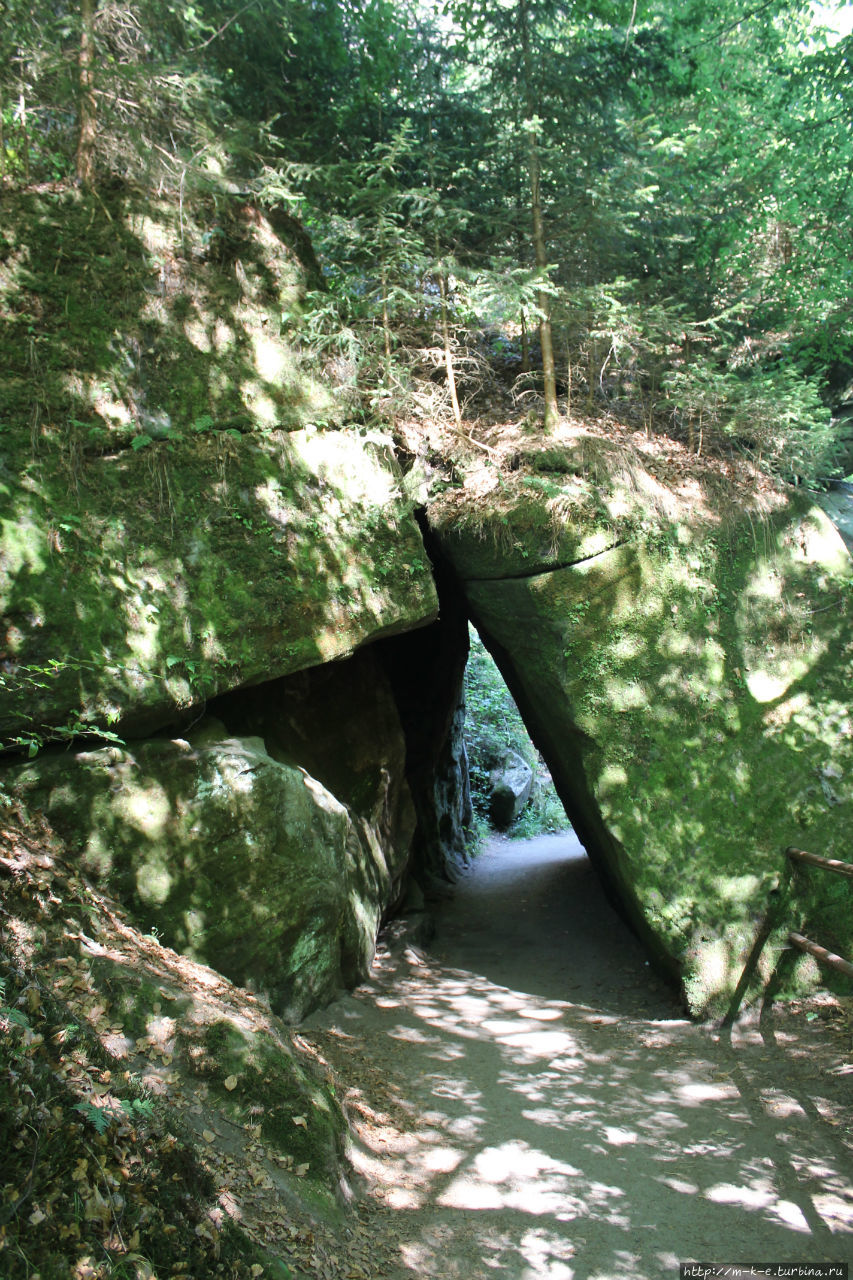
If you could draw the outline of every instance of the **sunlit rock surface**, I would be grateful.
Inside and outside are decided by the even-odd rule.
[[[576,828],[617,900],[662,964],[681,979],[688,1004],[697,1015],[724,1011],[773,890],[784,876],[788,844],[847,859],[853,819],[853,598],[850,557],[823,513],[781,490],[742,500],[719,477],[690,477],[680,493],[669,490],[633,465],[630,477],[603,459],[591,485],[588,468],[574,467],[569,446],[562,476],[508,478],[482,502],[458,493],[436,499],[429,520],[444,555],[454,566],[474,623],[497,660]],[[853,915],[848,887],[808,877],[796,885],[784,927],[810,926],[824,946],[853,953]],[[780,954],[781,933],[764,951],[760,971],[765,980]],[[806,961],[785,982],[806,981]]]
[[[825,512],[838,530],[848,549],[853,550],[853,482],[835,482],[827,492],[815,493],[814,500]]]
[[[419,532],[398,494],[395,476],[385,455],[353,434],[299,431],[264,440],[230,441],[225,456],[214,443],[188,442],[161,456],[128,451],[118,457],[91,459],[82,474],[79,514],[56,528],[56,492],[65,479],[48,469],[37,483],[25,474],[8,483],[0,532],[0,601],[9,678],[0,690],[0,733],[10,736],[35,734],[82,719],[104,726],[116,724],[137,733],[174,721],[182,710],[234,687],[341,658],[369,640],[430,621],[436,612],[436,596]],[[152,463],[164,486],[152,490]]]
[[[403,497],[390,439],[348,423],[354,405],[317,364],[305,364],[281,322],[320,275],[305,233],[287,214],[257,211],[242,202],[220,212],[228,227],[228,252],[206,254],[210,206],[142,200],[117,183],[94,199],[76,191],[19,193],[4,201],[0,413],[0,740],[34,742],[57,731],[70,738],[86,724],[140,735],[173,722],[184,710],[229,689],[341,658],[371,640],[429,621],[436,615],[435,593],[421,538]],[[92,288],[77,256],[56,252],[58,239],[83,243],[98,265],[98,289]]]

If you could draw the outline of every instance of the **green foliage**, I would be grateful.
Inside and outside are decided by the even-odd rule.
[[[755,459],[758,465],[795,483],[814,484],[833,470],[837,446],[828,411],[814,383],[787,366],[751,370],[746,374],[730,369],[716,369],[706,362],[671,371],[662,379],[674,413],[683,415],[688,421],[690,438],[713,445],[728,439]]]
[[[64,724],[48,726],[32,721],[31,727],[20,733],[0,738],[0,752],[25,752],[30,760],[46,745],[55,741],[68,743],[86,737],[123,746],[123,740],[112,730],[75,711]],[[44,665],[7,663],[7,670],[0,669],[0,694],[26,688],[36,692],[50,689],[53,682],[71,671],[81,672],[98,668],[96,663],[90,660],[70,657],[61,660],[51,658]]]
[[[555,790],[548,774],[540,769],[535,776],[533,790],[530,799],[509,832],[510,837],[516,839],[526,839],[545,833],[556,833],[568,830],[569,824],[565,810]]]
[[[453,0],[439,12],[382,0],[374,4],[265,0],[233,10],[219,1],[128,0],[95,8],[96,174],[104,191],[114,176],[175,198],[184,250],[223,264],[242,261],[225,204],[246,199],[308,229],[323,264],[312,263],[307,297],[279,301],[282,324],[314,371],[330,381],[351,419],[448,413],[449,401],[437,392],[448,350],[459,366],[463,402],[483,381],[472,352],[483,329],[499,334],[504,367],[529,361],[518,345],[541,320],[551,322],[566,412],[592,411],[616,399],[648,429],[680,432],[691,448],[743,449],[783,478],[811,484],[833,471],[833,441],[824,408],[853,365],[849,264],[853,209],[846,197],[852,165],[850,41],[824,38],[801,0],[771,0],[745,22],[733,0],[704,8],[689,0],[667,7],[597,0],[581,12],[564,0]],[[68,1],[37,8],[7,0],[0,40],[0,184],[19,186],[73,179],[80,120],[81,7]],[[175,428],[136,427],[128,444],[139,451],[189,433],[240,433],[229,403],[212,405],[199,393],[167,407]],[[535,153],[543,226],[534,252],[529,164]],[[40,288],[60,287],[72,330],[75,300],[52,261]],[[213,204],[207,224],[196,236],[189,209],[203,198]],[[80,418],[73,434],[90,447],[103,427]],[[81,256],[88,231],[69,222],[68,244]],[[186,296],[172,303],[176,323],[193,317]],[[540,376],[524,367],[523,395],[537,392]],[[204,382],[205,360],[187,352],[197,383]]]
[[[547,772],[495,663],[473,627],[470,631],[470,652],[465,674],[465,694],[466,706],[465,737],[475,818],[471,840],[475,846],[482,842],[488,830],[490,787],[490,771],[508,749],[521,756],[534,771],[534,789],[528,804],[510,831],[510,835],[524,838],[544,832],[567,829],[568,823],[564,810]]]
[[[99,1135],[103,1135],[109,1130],[111,1122],[111,1115],[103,1109],[95,1106],[86,1100],[75,1104],[74,1109],[80,1113],[92,1126]]]
[[[470,632],[470,651],[465,674],[466,722],[466,744],[471,767],[482,772],[487,770],[504,750],[515,750],[532,766],[536,760],[536,751],[528,736],[519,712],[494,661],[480,638],[472,628]]]

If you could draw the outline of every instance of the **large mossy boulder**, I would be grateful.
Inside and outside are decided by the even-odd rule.
[[[835,530],[820,511],[782,488],[736,488],[720,466],[684,465],[684,479],[656,477],[636,456],[622,466],[614,445],[594,477],[567,465],[546,483],[523,467],[482,501],[455,492],[436,500],[429,513],[433,534],[455,570],[476,627],[498,661],[573,822],[619,904],[662,963],[681,980],[689,1008],[700,1016],[725,1010],[773,891],[786,876],[785,848],[792,844],[849,860],[853,815],[853,564]],[[797,885],[780,928],[762,958],[764,977],[775,964],[785,929],[800,926],[840,953],[853,954],[853,902],[845,884],[813,881]]]
[[[347,808],[365,843],[376,847],[376,859],[387,871],[374,886],[379,912],[385,912],[401,885],[415,827],[415,814],[406,774],[407,747],[392,689],[375,646],[369,646],[344,661],[333,662],[227,695],[210,704],[209,711],[224,722],[230,734],[261,736],[271,757],[285,764],[295,765],[317,780]],[[404,637],[387,643],[406,643]]]
[[[117,187],[92,198],[78,192],[26,194],[10,198],[0,233],[0,349],[5,376],[0,391],[0,742],[28,744],[98,726],[138,736],[179,720],[183,711],[223,691],[341,658],[369,641],[433,620],[437,606],[428,560],[401,486],[389,441],[347,425],[348,400],[320,364],[300,359],[297,333],[302,294],[316,268],[297,223],[225,200],[183,211],[136,198]],[[88,283],[96,261],[98,289]]]
[[[265,993],[276,1011],[293,1020],[357,983],[369,969],[382,910],[394,891],[406,850],[400,850],[396,867],[380,838],[369,839],[346,805],[303,769],[270,758],[260,738],[213,739],[204,727],[197,742],[152,739],[131,749],[109,748],[74,754],[50,754],[7,773],[4,780],[28,805],[41,808],[66,839],[84,872],[104,883],[130,909],[134,919],[176,950],[207,964],[239,984]]]
[[[177,720],[182,710],[227,690],[346,656],[366,642],[432,620],[437,601],[420,535],[399,495],[388,457],[355,434],[299,431],[268,438],[189,442],[88,460],[79,477],[77,495],[68,491],[62,472],[47,465],[0,478],[5,513],[0,525],[0,609],[4,666],[0,695],[0,735],[8,739],[43,736],[81,721],[139,734]]]

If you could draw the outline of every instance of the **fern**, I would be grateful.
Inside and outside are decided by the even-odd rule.
[[[134,1099],[132,1100],[123,1100],[121,1104],[122,1108],[127,1116],[131,1119],[136,1121],[153,1119],[154,1113],[154,1105],[152,1099]]]

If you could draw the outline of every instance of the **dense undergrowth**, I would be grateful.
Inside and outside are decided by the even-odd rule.
[[[30,951],[44,924],[58,910],[57,879],[41,867],[51,838],[46,828],[30,819],[25,830],[18,814],[5,814],[0,869],[0,1047],[2,1184],[0,1188],[0,1275],[5,1280],[141,1280],[170,1277],[224,1277],[247,1280],[263,1275],[289,1275],[282,1263],[271,1271],[269,1259],[233,1225],[218,1203],[214,1178],[200,1161],[189,1137],[132,1070],[110,1055],[70,1001],[61,998],[40,969],[38,949]],[[84,905],[71,894],[60,906],[67,926],[84,934],[93,925]],[[68,962],[68,986],[72,994],[86,989],[85,977]]]

